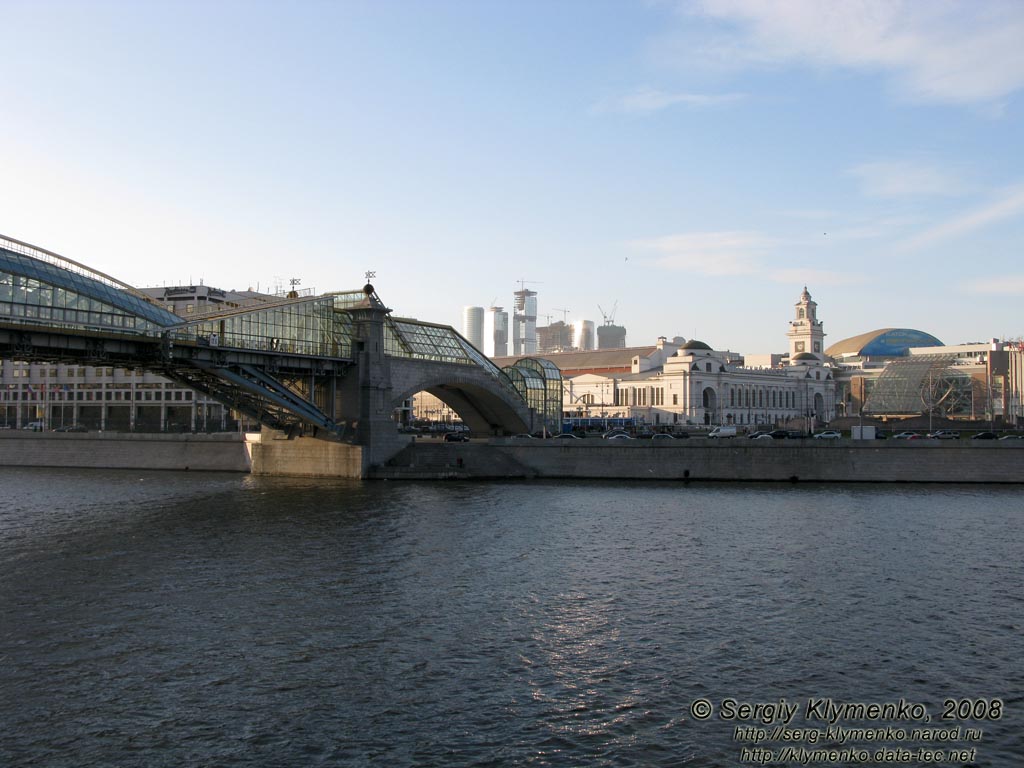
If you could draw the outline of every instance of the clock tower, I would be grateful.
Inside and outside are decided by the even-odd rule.
[[[817,304],[812,299],[805,285],[799,301],[795,304],[795,319],[790,322],[790,330],[786,333],[790,340],[789,353],[791,362],[799,353],[812,353],[820,360],[824,360],[823,336],[822,323],[816,317]]]

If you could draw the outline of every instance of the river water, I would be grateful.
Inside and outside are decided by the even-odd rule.
[[[1024,487],[757,485],[575,482],[415,483],[302,481],[221,474],[0,469],[0,766],[499,766],[510,765],[721,766],[751,764],[754,748],[841,746],[810,702],[923,704],[930,722],[900,713],[885,720],[839,717],[843,727],[903,726],[908,734],[858,744],[872,756],[882,747],[913,751],[913,764],[1024,765]],[[799,704],[789,725],[818,733],[754,742],[734,729],[782,722],[768,708],[745,720],[730,702]],[[941,720],[946,699],[969,703],[978,719]],[[933,760],[918,749],[975,749],[973,760]],[[911,728],[959,728],[945,744],[925,743]],[[690,706],[704,699],[713,706],[711,718],[700,721]],[[860,764],[821,757],[815,765]],[[774,764],[800,764],[774,752]]]

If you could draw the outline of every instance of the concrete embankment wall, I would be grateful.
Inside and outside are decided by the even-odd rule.
[[[190,470],[250,472],[250,460],[243,437],[237,434],[200,434],[76,433],[38,433],[18,431],[0,431],[0,466],[173,470]]]
[[[17,466],[230,471],[313,477],[363,477],[396,479],[495,478],[637,479],[743,481],[1024,483],[1024,441],[762,441],[693,439],[685,442],[497,440],[459,444],[419,441],[405,448],[386,464],[371,466],[362,448],[310,438],[275,439],[273,434],[241,436],[232,434],[176,435],[103,433],[37,433],[0,431],[0,466]]]
[[[716,480],[725,481],[898,482],[1024,483],[1024,446],[1020,442],[942,441],[747,441],[739,439],[717,441],[699,440],[675,442],[541,441],[497,440],[487,443],[448,445],[420,443],[402,453],[388,466],[371,470],[370,476],[394,478],[416,476],[501,477]]]
[[[360,478],[365,476],[367,459],[363,447],[306,437],[287,439],[280,433],[268,431],[263,434],[247,435],[253,474],[304,477],[337,477]]]

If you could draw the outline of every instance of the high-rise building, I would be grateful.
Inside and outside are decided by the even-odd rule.
[[[537,351],[541,354],[570,351],[573,347],[572,334],[572,326],[566,324],[562,321],[557,321],[546,326],[537,327]]]
[[[484,311],[483,307],[475,306],[465,306],[463,312],[463,324],[462,335],[475,347],[480,350],[483,350],[484,344]]]
[[[607,323],[597,328],[598,350],[625,348],[626,344],[626,327],[615,325],[611,323]]]
[[[508,355],[508,313],[504,311],[502,307],[489,307],[484,316],[484,334],[483,353],[489,357],[502,357]]]
[[[573,324],[573,334],[572,347],[579,351],[594,351],[596,338],[595,327],[595,322],[591,320],[576,320]]]
[[[514,293],[513,340],[513,355],[530,355],[536,353],[537,349],[536,327],[537,311],[537,292],[524,288]]]

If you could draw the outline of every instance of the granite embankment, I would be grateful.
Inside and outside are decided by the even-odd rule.
[[[156,434],[134,433],[55,433],[15,431],[0,431],[0,466],[167,470],[194,470],[250,472],[251,464],[243,435],[231,433],[215,434]]]
[[[672,442],[594,440],[572,441],[493,440],[488,443],[440,444],[418,440],[385,465],[370,469],[371,478],[451,477],[481,478],[500,477],[634,479],[741,481],[1011,483],[1024,483],[1024,441],[798,441],[693,440]]]
[[[25,466],[225,471],[251,472],[255,474],[318,477],[363,477],[379,479],[475,479],[516,478],[722,481],[1024,483],[1024,441],[813,441],[764,441],[691,439],[686,441],[555,441],[496,439],[453,444],[417,439],[385,463],[371,464],[360,447],[307,438],[272,440],[234,434],[180,435],[107,433],[33,433],[0,431],[0,466]]]

